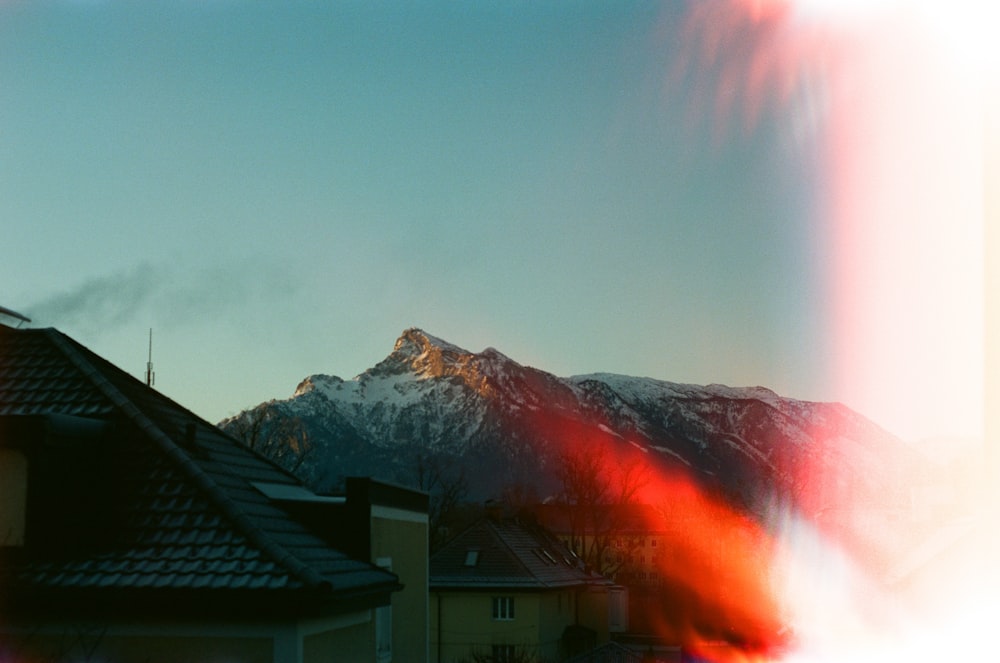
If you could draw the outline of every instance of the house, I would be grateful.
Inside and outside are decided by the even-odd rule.
[[[504,516],[494,511],[465,530],[430,557],[430,660],[441,663],[477,658],[495,661],[559,661],[608,641],[611,633],[627,629],[627,600],[624,589],[585,569],[581,561],[548,532],[529,520]]]
[[[661,570],[674,552],[672,530],[660,509],[648,504],[612,504],[590,505],[586,507],[554,503],[533,505],[532,512],[539,522],[579,556],[604,575],[631,587],[658,588],[662,581]]]
[[[747,518],[730,515],[724,522],[724,528],[717,527],[704,511],[687,509],[681,504],[654,505],[638,503],[590,505],[585,507],[554,503],[532,505],[531,512],[539,523],[602,574],[632,588],[655,592],[665,586],[671,577],[684,573],[691,564],[690,557],[697,557],[702,570],[714,577],[725,577],[731,562],[732,549],[753,550],[756,526]]]
[[[344,496],[315,496],[290,474],[55,329],[14,329],[0,325],[0,660],[62,660],[174,662],[179,660],[302,663],[317,661],[426,661],[426,495],[362,479],[351,480]]]
[[[719,647],[722,641],[736,642],[749,650],[770,647],[783,640],[783,626],[768,574],[770,544],[764,533],[751,519],[741,514],[697,503],[682,496],[659,505],[617,504],[580,506],[553,504],[534,505],[531,510],[537,521],[604,574],[628,588],[630,622],[629,635],[616,638],[620,643],[651,637],[661,646],[694,648]]]

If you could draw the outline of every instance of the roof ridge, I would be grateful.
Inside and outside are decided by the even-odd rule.
[[[54,344],[85,377],[127,417],[152,439],[166,456],[193,480],[197,486],[236,528],[243,535],[263,552],[309,587],[331,588],[332,584],[317,571],[297,558],[252,522],[247,516],[205,471],[192,460],[189,454],[180,447],[76,349],[70,339],[54,328],[41,330],[49,335]]]
[[[499,528],[499,523],[487,517],[486,522],[493,532],[494,535],[511,554],[523,571],[535,581],[547,587],[549,583],[543,580],[522,560],[520,555],[508,542]],[[528,532],[524,526],[513,520],[509,523],[518,527],[525,531],[529,536],[533,536]]]

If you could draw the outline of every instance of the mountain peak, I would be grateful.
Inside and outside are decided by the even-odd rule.
[[[408,357],[417,357],[428,352],[446,352],[458,355],[470,353],[463,349],[428,333],[416,327],[412,327],[403,331],[393,347],[393,354]]]
[[[463,356],[470,356],[469,352],[415,327],[404,330],[397,340],[390,355],[367,373],[380,374],[400,374],[411,371],[420,377],[431,377],[443,375]]]

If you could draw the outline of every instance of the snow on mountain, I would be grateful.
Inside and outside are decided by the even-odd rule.
[[[406,484],[417,484],[419,472],[430,464],[445,472],[465,472],[477,499],[497,495],[506,485],[530,485],[543,495],[555,488],[553,468],[560,453],[572,448],[639,452],[656,471],[685,473],[703,485],[760,514],[779,497],[814,515],[836,513],[849,502],[866,501],[888,510],[907,501],[905,479],[910,456],[899,440],[841,404],[802,401],[783,397],[764,387],[701,386],[604,373],[563,378],[523,365],[491,348],[475,354],[416,328],[405,330],[386,359],[349,381],[331,375],[313,375],[303,380],[290,398],[260,405],[301,421],[317,450],[305,465],[306,478],[320,489],[334,485],[343,475],[366,474]],[[224,429],[245,413],[220,424]]]

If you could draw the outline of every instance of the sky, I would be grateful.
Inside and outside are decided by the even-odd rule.
[[[606,371],[696,384],[763,385],[794,399],[843,402],[906,440],[939,435],[980,435],[983,427],[984,163],[979,17],[958,2],[947,16],[875,2],[880,12],[823,0],[707,0],[703,2],[325,2],[6,0],[0,8],[0,305],[32,317],[31,327],[56,327],[139,378],[145,373],[151,328],[156,388],[212,422],[268,399],[289,397],[302,379],[317,372],[351,378],[386,357],[402,330],[414,326],[474,352],[493,346],[515,360],[563,376]]]

